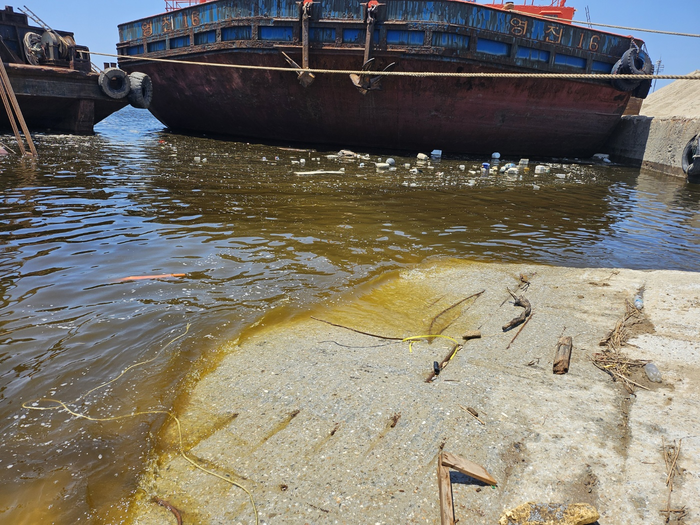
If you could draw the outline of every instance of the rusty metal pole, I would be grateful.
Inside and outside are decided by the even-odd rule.
[[[309,12],[310,8],[310,3],[303,3],[302,26],[302,69],[309,69],[309,20],[310,16]]]

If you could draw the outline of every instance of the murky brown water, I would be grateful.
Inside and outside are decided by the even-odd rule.
[[[45,396],[71,402],[137,362],[154,359],[71,405],[75,411],[99,418],[169,407],[193,362],[214,358],[217,346],[275,307],[293,309],[324,298],[382,272],[433,257],[454,257],[501,261],[523,261],[565,265],[698,270],[700,266],[700,189],[680,180],[620,167],[561,165],[536,178],[533,171],[514,176],[469,174],[485,159],[446,159],[410,172],[416,160],[386,152],[346,162],[325,158],[330,152],[301,152],[275,147],[171,135],[145,113],[127,109],[102,124],[96,137],[37,136],[40,160],[35,166],[11,156],[0,159],[0,435],[0,523],[120,523],[126,518],[129,501],[163,416],[147,415],[110,422],[85,421],[62,411],[29,411],[21,405]],[[373,162],[392,154],[399,169],[377,174]],[[181,273],[185,277],[121,281],[124,277]],[[192,324],[187,336],[164,349],[169,340],[183,333],[188,322]],[[300,175],[294,173],[321,169],[344,173]]]

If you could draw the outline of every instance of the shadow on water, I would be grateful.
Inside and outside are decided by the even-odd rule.
[[[549,174],[535,175],[534,169],[513,175],[480,173],[481,159],[448,158],[418,166],[415,157],[395,156],[396,171],[376,171],[374,163],[395,151],[344,160],[325,153],[170,134],[146,113],[126,109],[103,121],[94,137],[37,135],[40,161],[28,164],[13,157],[2,157],[0,240],[0,469],[3,473],[0,521],[12,523],[122,522],[163,416],[150,415],[110,422],[90,422],[59,411],[36,412],[22,409],[22,403],[45,397],[72,401],[138,362],[154,359],[70,406],[95,418],[170,407],[193,364],[214,361],[222,344],[265,313],[284,305],[288,311],[325,299],[384,272],[439,256],[574,266],[696,270],[700,265],[700,188],[676,179],[619,167],[554,163]],[[184,273],[174,278],[128,280],[124,277]],[[193,323],[187,336],[164,350],[166,343],[184,332],[187,323]]]

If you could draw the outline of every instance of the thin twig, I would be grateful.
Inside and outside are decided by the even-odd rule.
[[[531,313],[531,314],[527,319],[522,325],[516,334],[510,342],[506,348],[506,350],[508,350],[512,344],[532,318],[534,315],[534,313]]]
[[[435,378],[438,374],[440,372],[446,367],[449,362],[456,354],[459,350],[463,348],[463,345],[457,344],[451,348],[450,352],[442,361],[438,366],[440,371],[437,374],[435,370],[431,371],[425,381],[427,383],[431,383]]]
[[[485,290],[480,291],[482,292],[475,293],[461,300],[446,308],[434,317],[433,318],[429,326],[427,333],[433,335],[433,330],[432,332],[433,327],[437,320],[439,318],[446,313],[456,307],[472,298],[477,298],[483,294]],[[446,327],[440,332],[444,331],[448,327]]]
[[[645,390],[650,391],[650,389],[633,381],[627,377],[615,371],[611,370],[611,372],[624,380],[625,382],[630,383],[636,386]]]
[[[475,415],[467,408],[461,405],[457,405],[462,409],[465,410],[470,415],[476,419],[483,425],[485,425],[485,424],[479,417]]]
[[[677,462],[681,449],[682,438],[676,448],[675,455],[671,464],[668,474],[666,482],[667,487],[672,482],[673,476],[675,472]]]
[[[166,501],[159,498],[153,495],[152,501],[165,508],[168,510],[176,517],[178,525],[182,525],[183,523],[180,511],[172,505]]]
[[[311,316],[311,319],[336,327],[342,328],[351,331],[364,335],[372,337],[381,339],[399,341],[403,341],[405,338],[397,337],[391,337],[383,336],[362,331],[349,327],[343,325],[337,324],[318,318]]]

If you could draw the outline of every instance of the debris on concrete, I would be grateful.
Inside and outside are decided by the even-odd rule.
[[[528,501],[587,503],[599,512],[601,523],[663,524],[665,516],[697,518],[700,484],[693,459],[700,454],[700,440],[694,437],[700,421],[700,273],[688,272],[560,268],[526,264],[490,264],[471,261],[433,261],[382,276],[292,317],[273,311],[219,350],[217,364],[193,377],[175,406],[188,457],[248,489],[254,498],[257,513],[245,493],[189,464],[179,453],[178,425],[168,422],[158,435],[159,456],[150,458],[130,511],[133,525],[159,525],[173,521],[172,512],[151,502],[154,495],[180,511],[193,523],[256,523],[292,524],[301,523],[440,523],[441,509],[434,477],[442,449],[462,451],[499,484],[496,488],[479,486],[471,474],[450,473],[455,509],[461,524],[492,525],[508,510]],[[501,329],[510,307],[504,303],[504,286],[522,295],[524,286],[538,313],[510,348],[505,348],[512,336]],[[549,352],[567,327],[575,327],[576,347],[568,374],[553,378]],[[468,340],[431,385],[422,381],[430,364],[443,358],[469,329],[482,335]],[[664,371],[664,383],[651,383],[642,368],[651,361]],[[682,440],[683,453],[673,453],[665,473],[661,447]],[[643,313],[635,308],[631,300],[641,284],[646,284]],[[666,479],[675,471],[672,498]],[[468,407],[478,407],[480,425]],[[478,299],[463,300],[484,289]],[[634,383],[608,373],[614,370]]]
[[[557,375],[562,375],[568,373],[573,345],[572,338],[569,336],[565,337],[561,337],[558,342],[553,365],[553,373]]]
[[[513,319],[501,328],[504,332],[508,331],[516,327],[525,322],[532,312],[532,308],[529,300],[522,296],[517,296],[509,290],[508,291],[514,300],[514,306],[519,306],[524,308],[523,312],[517,317]]]
[[[557,504],[548,504],[526,503],[512,510],[505,512],[499,520],[499,525],[589,525],[594,523],[598,520],[600,516],[597,510],[592,506],[588,504],[573,504],[569,505]]]

